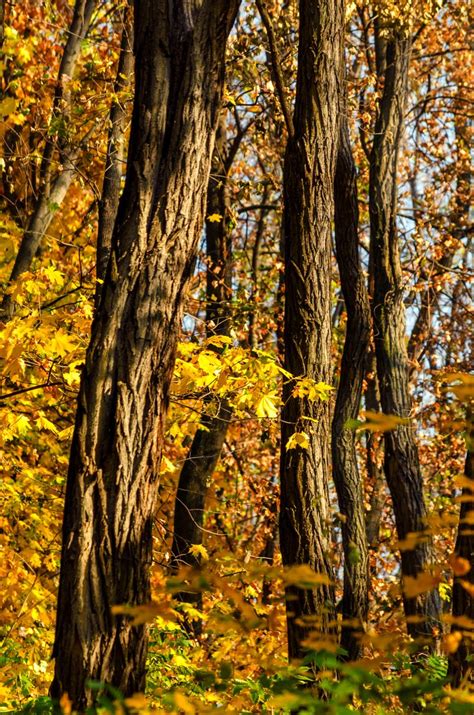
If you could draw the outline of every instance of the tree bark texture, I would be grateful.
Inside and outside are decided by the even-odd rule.
[[[403,280],[396,223],[398,158],[402,136],[407,93],[411,40],[402,36],[395,36],[387,41],[383,91],[375,127],[370,163],[369,207],[374,284],[372,303],[377,368],[383,412],[407,418],[411,415],[412,403],[410,392],[405,330],[405,313],[403,299]],[[426,510],[423,493],[423,485],[417,447],[412,425],[403,425],[384,434],[384,468],[393,503],[398,536],[402,540],[411,532],[421,532],[425,527]],[[432,626],[438,622],[440,604],[438,594],[436,590],[412,598],[403,597],[406,617],[420,617],[420,623],[415,619],[408,622],[409,633],[429,640],[432,636]],[[409,551],[401,552],[401,575],[413,577],[429,569],[432,561],[431,545],[425,541]]]
[[[126,131],[128,119],[128,114],[124,99],[124,93],[131,85],[131,79],[133,72],[133,13],[131,5],[126,4],[123,11],[123,25],[119,58],[116,78],[113,91],[114,96],[110,110],[108,139],[104,177],[98,215],[97,265],[96,274],[98,279],[103,280],[105,275],[111,248],[112,235],[118,208],[122,186],[122,177],[124,173],[126,161]],[[96,302],[100,301],[101,285],[97,285]]]
[[[203,536],[204,515],[208,485],[221,453],[231,416],[231,410],[227,402],[218,398],[208,400],[205,408],[210,412],[203,415],[201,422],[202,426],[196,432],[186,460],[180,473],[175,503],[171,569],[176,572],[181,566],[199,566],[199,559],[190,553],[190,546],[202,544]],[[206,220],[207,281],[206,286],[206,322],[208,335],[228,335],[231,327],[232,269],[232,243],[231,239],[232,221],[227,175],[225,119],[223,114],[217,133],[207,197],[206,216],[219,215],[223,218],[219,221]],[[194,592],[183,592],[179,594],[180,600],[192,603],[198,608],[202,608],[202,594]],[[200,632],[201,622],[195,621],[190,624],[189,630],[196,634]]]
[[[335,227],[336,255],[347,314],[347,322],[338,389],[332,426],[332,446],[333,476],[337,492],[340,511],[343,515],[342,532],[344,555],[344,579],[342,609],[343,622],[341,634],[341,645],[345,650],[349,659],[354,660],[361,655],[360,636],[364,629],[368,615],[369,559],[363,486],[359,472],[356,448],[356,431],[346,427],[346,423],[357,418],[359,413],[367,354],[369,346],[371,317],[367,289],[359,255],[357,177],[350,144],[349,130],[346,116],[347,108],[343,106],[335,183]]]
[[[340,94],[342,87],[342,50],[344,23],[344,4],[342,0],[300,0],[298,72],[293,136],[289,140],[285,160],[284,175],[285,284],[286,290],[284,335],[285,339],[285,368],[295,376],[303,376],[327,383],[331,381],[331,302],[330,285],[331,263],[331,224],[333,217],[333,197],[339,129]],[[328,487],[331,474],[330,455],[330,403],[293,396],[294,383],[289,381],[284,385],[282,414],[280,542],[284,565],[308,564],[317,572],[332,576],[330,549],[331,514],[329,510]],[[335,616],[334,591],[332,586],[323,586],[314,590],[290,589],[287,594],[289,658],[300,658],[304,653],[303,640],[311,630],[329,631]],[[285,449],[289,439],[295,432],[303,431],[309,435],[309,449]]]
[[[204,218],[206,191],[224,80],[226,42],[238,8],[239,0],[136,0],[134,50],[136,83],[126,180],[112,237],[112,249],[84,367],[79,396],[67,482],[58,607],[54,653],[56,660],[52,696],[68,692],[75,709],[82,710],[94,700],[85,680],[89,678],[113,684],[126,694],[144,690],[146,669],[147,627],[133,625],[127,616],[113,616],[110,608],[116,604],[141,605],[151,601],[149,571],[152,555],[152,525],[155,510],[164,421],[173,366],[183,290],[191,269]]]

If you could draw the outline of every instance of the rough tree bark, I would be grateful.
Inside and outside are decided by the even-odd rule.
[[[135,0],[135,94],[126,180],[112,237],[112,250],[83,370],[67,481],[55,646],[55,675],[51,690],[53,697],[67,691],[76,709],[83,710],[95,697],[85,683],[88,678],[111,683],[127,694],[144,690],[147,646],[147,626],[134,626],[126,616],[112,616],[111,607],[116,604],[145,605],[150,599],[149,569],[152,553],[152,525],[155,508],[163,432],[183,291],[192,265],[204,218],[205,197],[224,80],[226,43],[240,0]]]
[[[47,137],[41,163],[41,181],[40,192],[20,244],[9,282],[15,281],[23,272],[28,271],[42,241],[53,219],[58,207],[62,204],[76,171],[75,165],[79,154],[78,149],[68,146],[66,126],[63,138],[58,140],[57,145],[59,152],[59,170],[53,177],[52,172],[52,161],[56,145],[54,138]],[[77,0],[68,34],[58,74],[51,118],[59,118],[67,115],[68,95],[67,85],[73,76],[81,50],[81,44],[88,31],[97,0]],[[2,301],[1,312],[9,315],[12,311],[11,297],[6,293]]]
[[[372,304],[377,367],[383,412],[407,418],[411,415],[412,403],[409,387],[409,379],[405,332],[405,313],[403,301],[403,279],[396,223],[397,205],[397,171],[407,93],[411,40],[395,33],[386,43],[382,96],[375,126],[370,162],[369,206],[374,285]],[[400,539],[405,539],[409,533],[424,531],[426,511],[423,493],[423,485],[417,447],[412,425],[401,425],[396,429],[384,434],[384,468],[392,498],[398,535]],[[433,627],[438,621],[440,604],[438,594],[436,590],[412,598],[403,597],[406,617],[420,617],[409,621],[408,630],[411,635],[421,637],[428,641],[432,640]],[[432,559],[431,545],[427,541],[401,553],[401,575],[413,577],[429,569]]]
[[[289,139],[285,160],[284,177],[285,282],[285,368],[295,376],[303,376],[327,383],[331,381],[331,303],[330,284],[334,178],[338,143],[344,21],[344,0],[300,0],[298,69],[296,99],[293,121],[294,133]],[[330,576],[333,572],[330,555],[330,516],[328,494],[330,475],[330,407],[328,402],[315,402],[293,396],[294,383],[288,381],[284,386],[282,411],[280,539],[283,564],[308,564],[317,572]],[[302,642],[310,630],[330,631],[335,615],[333,586],[322,586],[311,590],[289,589],[287,595],[289,658],[300,658],[304,652]],[[309,449],[286,449],[289,438],[297,431],[309,434]]]
[[[107,149],[101,199],[99,203],[98,223],[97,262],[96,274],[98,279],[103,280],[110,255],[112,236],[122,188],[122,177],[125,169],[127,148],[126,143],[126,131],[128,119],[128,114],[123,95],[126,90],[130,87],[133,70],[133,13],[131,5],[127,3],[124,7],[122,21],[123,25],[119,58],[113,92],[114,96],[110,110]],[[99,283],[96,294],[96,305],[100,301],[101,287]]]
[[[199,566],[199,560],[188,551],[193,544],[202,544],[204,515],[208,484],[217,464],[225,439],[232,410],[225,400],[209,400],[206,408],[210,411],[202,416],[203,429],[198,428],[180,474],[175,503],[171,568],[175,572],[181,566]],[[223,115],[217,132],[207,197],[206,215],[220,214],[222,221],[206,220],[207,281],[206,290],[206,322],[208,335],[228,335],[231,327],[232,269],[232,243],[231,239],[232,219],[227,177],[230,167],[227,162],[225,120]],[[202,593],[188,591],[179,593],[179,598],[200,608],[202,607]],[[189,624],[189,630],[196,634],[200,632],[201,622],[195,621]]]
[[[341,125],[335,182],[335,227],[336,255],[347,314],[347,322],[338,389],[332,426],[332,444],[333,476],[337,492],[340,511],[345,518],[342,524],[342,533],[344,553],[344,581],[342,605],[343,623],[341,633],[341,645],[347,652],[347,657],[353,661],[361,655],[360,638],[367,620],[369,583],[369,559],[363,486],[359,472],[356,448],[356,434],[354,430],[346,427],[346,423],[357,418],[359,412],[370,336],[370,307],[364,274],[359,257],[357,176],[351,149],[346,107],[342,106]]]

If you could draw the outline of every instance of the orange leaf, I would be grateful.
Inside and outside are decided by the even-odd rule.
[[[471,565],[467,559],[454,554],[450,557],[449,562],[455,576],[463,576],[467,574],[471,569]]]

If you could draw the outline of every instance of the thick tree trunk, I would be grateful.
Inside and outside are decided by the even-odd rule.
[[[64,139],[58,142],[60,168],[57,174],[51,179],[51,167],[55,146],[54,138],[47,137],[41,164],[41,181],[40,192],[19,247],[9,282],[15,281],[21,274],[28,270],[51,223],[58,208],[62,204],[76,172],[75,165],[79,154],[78,150],[67,146]],[[97,0],[77,0],[74,9],[73,19],[69,28],[66,42],[58,74],[52,112],[52,117],[58,117],[63,114],[67,105],[67,83],[72,79],[81,50],[81,44],[88,31]],[[2,301],[1,312],[9,315],[12,311],[10,294],[5,294]]]
[[[126,181],[112,238],[112,250],[83,371],[67,482],[58,608],[54,654],[56,661],[52,693],[56,697],[67,691],[76,709],[82,710],[94,700],[86,681],[90,679],[111,683],[127,694],[143,690],[146,680],[147,626],[134,626],[126,616],[113,616],[110,608],[116,604],[145,605],[150,599],[149,567],[152,555],[152,526],[156,501],[163,428],[173,364],[183,290],[191,268],[204,217],[205,196],[224,79],[226,41],[239,4],[238,0],[197,0],[193,3],[163,0],[137,0],[135,7],[135,52],[136,87]]]
[[[396,224],[398,158],[404,122],[411,40],[394,35],[387,43],[383,93],[375,127],[373,146],[371,153],[369,199],[374,287],[372,301],[377,367],[383,412],[407,418],[411,415],[412,403],[410,394],[405,329],[405,313],[403,301],[403,281]],[[426,513],[421,470],[412,425],[402,425],[384,435],[385,453],[384,469],[392,498],[398,535],[400,539],[405,539],[410,532],[423,532]],[[413,598],[404,597],[405,614],[410,618],[408,625],[409,634],[430,640],[439,616],[439,596],[435,590]],[[431,545],[425,541],[409,551],[405,550],[401,553],[402,576],[414,577],[429,569],[432,559]]]
[[[110,255],[112,236],[122,188],[122,179],[125,169],[127,148],[126,143],[126,130],[128,118],[128,113],[124,101],[123,94],[131,84],[131,77],[133,73],[133,13],[131,5],[127,3],[124,8],[122,21],[123,25],[120,51],[116,77],[113,90],[114,96],[110,110],[108,139],[103,186],[98,215],[97,265],[96,274],[98,279],[103,280]],[[99,282],[96,293],[96,305],[100,301],[101,287]]]
[[[206,408],[210,412],[202,417],[202,426],[196,432],[188,455],[180,474],[175,504],[171,569],[176,572],[182,565],[199,566],[199,560],[190,553],[190,546],[202,544],[205,505],[208,485],[221,453],[231,416],[231,409],[225,400],[208,400]],[[231,240],[232,220],[227,177],[225,117],[223,116],[217,133],[208,191],[206,213],[208,217],[218,214],[223,218],[219,221],[206,220],[207,275],[206,296],[207,300],[206,313],[207,335],[228,335],[231,327],[232,269],[232,244]],[[181,592],[179,599],[193,604],[198,608],[202,608],[202,594],[195,592]],[[201,627],[200,620],[189,623],[189,630],[195,634],[199,634]]]
[[[474,590],[474,531],[469,517],[474,514],[474,415],[472,409],[468,409],[467,420],[467,452],[465,466],[465,475],[468,480],[472,480],[471,485],[463,487],[458,531],[455,548],[455,555],[468,561],[470,565],[470,571],[462,577],[454,577],[452,601],[452,615],[456,618],[462,618],[469,619],[470,623],[467,627],[454,622],[452,629],[453,633],[463,631],[463,637],[455,653],[451,654],[449,660],[449,672],[453,685],[458,687],[466,677],[471,683],[474,679],[474,674],[472,662],[474,633],[474,594],[462,586],[461,580],[466,580]]]
[[[361,655],[360,638],[368,617],[369,561],[363,486],[359,472],[356,448],[356,434],[354,430],[346,427],[346,423],[357,418],[359,411],[369,343],[371,318],[367,289],[359,255],[357,177],[350,145],[349,131],[346,116],[347,109],[343,106],[335,183],[335,228],[336,252],[347,315],[347,323],[338,390],[332,426],[332,442],[333,476],[337,491],[340,511],[345,518],[342,524],[342,532],[344,552],[344,584],[342,606],[343,624],[341,634],[341,645],[347,652],[348,658],[354,660]]]
[[[339,113],[342,76],[342,49],[344,25],[344,4],[342,0],[300,0],[298,73],[294,123],[294,135],[290,137],[285,160],[284,175],[285,274],[286,286],[285,319],[285,368],[296,376],[303,376],[327,383],[331,381],[331,302],[330,285],[331,263],[331,225],[333,217],[333,197],[339,129]],[[331,549],[331,518],[328,495],[328,486],[331,474],[330,455],[330,403],[292,396],[294,384],[290,381],[284,385],[282,416],[280,540],[284,565],[308,564],[317,572],[332,576]],[[291,589],[287,594],[289,658],[300,658],[304,652],[302,641],[311,629],[328,632],[335,617],[334,591],[332,586],[323,586],[311,590]],[[286,445],[292,434],[303,431],[309,435],[309,448],[286,449]]]

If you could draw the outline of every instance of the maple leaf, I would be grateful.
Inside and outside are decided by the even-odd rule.
[[[279,398],[273,393],[269,393],[259,398],[255,406],[256,411],[256,415],[261,418],[267,417],[273,419],[277,417],[279,413],[279,410],[277,406]]]
[[[309,438],[306,432],[296,432],[291,435],[286,444],[286,450],[294,449],[298,447],[302,449],[308,449],[309,445]]]

